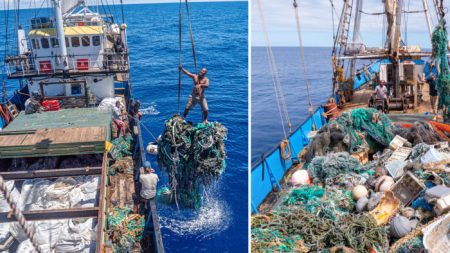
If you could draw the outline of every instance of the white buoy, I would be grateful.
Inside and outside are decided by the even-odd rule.
[[[311,184],[311,179],[308,173],[308,171],[304,170],[298,170],[293,173],[291,178],[289,182],[294,186],[301,185],[306,185]]]
[[[146,148],[146,150],[148,154],[157,155],[158,153],[158,145],[156,143],[152,142],[148,144]]]
[[[362,197],[367,197],[368,193],[368,191],[366,187],[362,185],[358,185],[353,188],[352,193],[353,198],[356,200],[360,199]]]

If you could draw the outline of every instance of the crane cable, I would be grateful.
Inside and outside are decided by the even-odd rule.
[[[301,59],[303,67],[304,81],[306,85],[307,94],[308,100],[308,110],[313,121],[313,127],[312,125],[313,130],[316,130],[316,124],[315,120],[313,116],[313,106],[311,97],[309,84],[308,77],[307,68],[305,60],[305,56],[304,49],[302,41],[301,32],[300,20],[299,16],[298,7],[296,0],[293,0],[293,4],[296,20],[297,33],[299,42],[299,47]]]
[[[199,73],[197,71],[197,63],[196,56],[195,45],[193,35],[192,26],[191,22],[189,9],[188,0],[185,0],[186,7],[188,19],[189,25],[190,38],[191,44],[192,52],[194,63],[195,73]]]
[[[0,178],[0,190],[3,195],[4,195],[5,199],[10,207],[11,210],[18,222],[24,231],[27,237],[30,241],[36,252],[41,253],[42,251],[40,247],[34,232],[35,232],[29,225],[26,220],[23,214],[16,206],[16,205],[13,200],[12,196],[8,190],[3,177],[1,175]]]
[[[269,65],[271,73],[272,81],[273,86],[274,86],[277,103],[278,109],[280,115],[282,127],[285,138],[287,138],[285,123],[286,121],[290,134],[292,131],[292,127],[290,119],[288,113],[281,84],[280,82],[276,64],[268,35],[267,29],[263,12],[261,5],[260,0],[257,0],[257,3],[262,23],[263,32],[265,41],[267,54],[269,59]]]
[[[182,58],[181,59],[182,51],[182,0],[180,0],[179,9],[179,66],[181,66]],[[179,68],[178,83],[178,115],[180,115],[180,107],[181,89],[181,80],[182,72],[181,68]]]

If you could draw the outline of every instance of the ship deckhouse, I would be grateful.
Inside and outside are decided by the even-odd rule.
[[[26,78],[29,92],[39,92],[45,99],[55,98],[63,101],[70,97],[73,103],[75,97],[84,98],[74,103],[71,107],[87,106],[91,104],[96,104],[104,98],[114,96],[114,84],[115,80],[123,81],[128,79],[129,66],[128,61],[128,54],[126,38],[126,25],[118,26],[110,16],[103,16],[90,10],[83,1],[54,1],[55,9],[55,17],[33,17],[27,37],[25,29],[18,28],[19,46],[19,55],[6,58],[8,77],[20,79]]]

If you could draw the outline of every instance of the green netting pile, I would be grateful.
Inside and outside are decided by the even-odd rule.
[[[114,160],[117,160],[123,158],[123,157],[132,155],[132,153],[130,152],[133,139],[131,135],[129,135],[125,137],[122,136],[113,140],[111,143],[112,143],[112,147],[109,151],[109,153]]]
[[[362,146],[366,146],[375,143],[383,147],[387,147],[393,138],[394,136],[394,128],[392,123],[388,117],[383,113],[379,113],[375,108],[358,108],[344,113],[330,124],[337,124],[339,129],[345,134],[344,141],[351,148],[347,151],[351,153],[359,152]]]
[[[345,215],[339,219],[335,220],[319,217],[314,214],[312,214],[300,207],[292,206],[292,207],[275,211],[265,215],[257,215],[252,218],[251,230],[252,242],[252,252],[314,252],[338,246],[344,246],[349,247],[359,252],[367,252],[371,247],[386,248],[388,244],[385,228],[376,225],[375,220],[369,215]]]
[[[395,135],[394,133],[395,129],[389,118],[383,113],[378,112],[375,108],[358,108],[353,110],[344,112],[341,116],[325,125],[318,131],[316,135],[306,148],[302,157],[308,164],[315,156],[323,156],[329,153],[343,152],[344,151],[351,153],[358,153],[370,149],[375,151],[379,151],[388,146]]]
[[[325,218],[335,221],[344,215],[348,215],[354,208],[355,203],[351,195],[351,191],[342,190],[342,191],[335,188],[324,188],[316,186],[305,186],[303,187],[293,189],[289,195],[282,203],[281,209],[288,206],[299,206],[310,213]]]
[[[332,179],[338,175],[353,172],[358,172],[360,169],[360,163],[358,159],[351,157],[348,153],[344,152],[338,152],[340,153],[335,153],[324,156],[317,156],[309,163],[307,168],[309,172],[313,179],[313,183],[326,183],[326,179]]]
[[[194,126],[189,123],[182,122],[179,116],[175,115],[165,122],[165,128],[161,139],[158,143],[158,159],[162,169],[168,173],[171,186],[172,197],[174,201],[186,207],[198,209],[201,205],[202,201],[202,187],[209,185],[219,177],[226,167],[225,158],[226,156],[224,143],[227,133],[227,129],[218,122],[204,124],[200,123]]]
[[[108,227],[108,234],[112,241],[114,246],[114,252],[132,252],[135,246],[140,243],[143,235],[145,224],[145,217],[141,215],[137,214],[133,214],[131,208],[127,207],[115,207],[108,215],[107,223]]]
[[[441,19],[438,26],[435,29],[432,36],[432,59],[434,59],[439,67],[440,72],[437,78],[436,85],[437,83],[437,89],[439,93],[439,102],[438,107],[444,109],[444,122],[450,122],[450,111],[448,108],[450,104],[450,73],[448,68],[447,53],[447,42],[448,44],[447,32],[445,26],[445,19]]]
[[[113,176],[117,174],[118,173],[128,174],[132,175],[134,172],[134,162],[131,156],[127,156],[120,159],[115,160],[114,164],[113,164],[109,167],[108,174]]]

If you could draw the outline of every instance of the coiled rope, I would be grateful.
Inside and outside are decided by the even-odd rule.
[[[17,208],[10,193],[7,188],[4,180],[2,176],[0,176],[0,189],[11,209],[15,217],[24,231],[27,237],[31,242],[36,252],[40,253],[42,252],[37,241],[34,231],[30,225],[27,222],[22,212]]]
[[[291,158],[292,152],[291,154],[291,149],[289,144],[289,140],[287,139],[285,139],[281,141],[280,146],[280,153],[283,160],[288,160]]]

